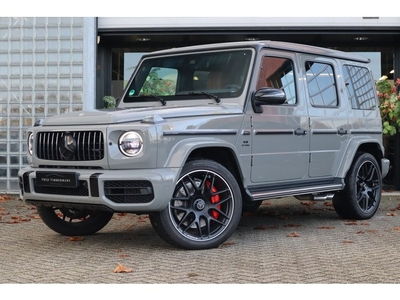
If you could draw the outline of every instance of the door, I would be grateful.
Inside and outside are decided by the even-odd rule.
[[[345,90],[340,88],[339,74],[340,74],[337,63],[334,59],[326,59],[303,55],[301,61],[305,69],[305,76],[306,80],[302,81],[306,86],[307,96],[309,102],[308,107],[310,122],[310,158],[309,177],[314,178],[321,177],[330,178],[335,176],[336,172],[340,165],[342,157],[341,153],[347,147],[350,131],[348,117],[347,103],[345,103]]]
[[[267,87],[279,88],[284,90],[287,98],[285,104],[279,105],[262,105],[263,113],[255,113],[252,117],[252,160],[251,181],[254,183],[271,183],[276,181],[282,183],[282,181],[301,180],[307,176],[309,160],[309,142],[307,109],[303,101],[299,101],[296,80],[294,58],[294,54],[282,54],[276,51],[267,51],[261,59],[260,65],[260,71],[256,89]]]

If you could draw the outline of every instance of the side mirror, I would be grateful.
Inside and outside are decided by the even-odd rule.
[[[257,90],[253,96],[252,99],[252,103],[254,111],[258,113],[262,113],[263,111],[261,105],[279,105],[284,104],[287,99],[285,93],[282,89],[270,88],[262,88],[258,90]]]

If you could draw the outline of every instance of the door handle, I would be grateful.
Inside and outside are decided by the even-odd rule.
[[[306,130],[299,128],[295,130],[295,135],[299,136],[304,135],[306,135]]]
[[[348,131],[342,128],[341,127],[338,131],[339,136],[340,135],[344,135],[348,133]]]

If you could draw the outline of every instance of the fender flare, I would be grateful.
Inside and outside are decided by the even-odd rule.
[[[212,147],[227,148],[231,150],[237,158],[240,157],[235,146],[230,143],[226,142],[225,140],[213,137],[214,138],[206,137],[191,137],[178,142],[171,150],[167,158],[163,167],[170,168],[183,168],[183,167],[189,156],[194,150],[202,148]],[[240,165],[239,158],[237,160]]]
[[[384,149],[381,141],[377,140],[378,139],[372,140],[370,139],[372,138],[356,137],[357,138],[352,138],[348,145],[344,155],[343,155],[341,164],[335,177],[341,178],[345,178],[353,162],[355,156],[358,151],[362,145],[368,144],[372,145],[376,145],[379,150],[380,148],[381,155],[383,158]],[[382,168],[381,160],[374,155],[374,151],[369,152],[375,156],[379,165]]]

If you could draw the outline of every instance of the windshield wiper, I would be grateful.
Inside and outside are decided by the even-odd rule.
[[[208,93],[203,91],[199,92],[190,92],[189,95],[204,95],[211,99],[213,99],[217,102],[215,103],[220,103],[221,101],[219,97],[213,94]]]

